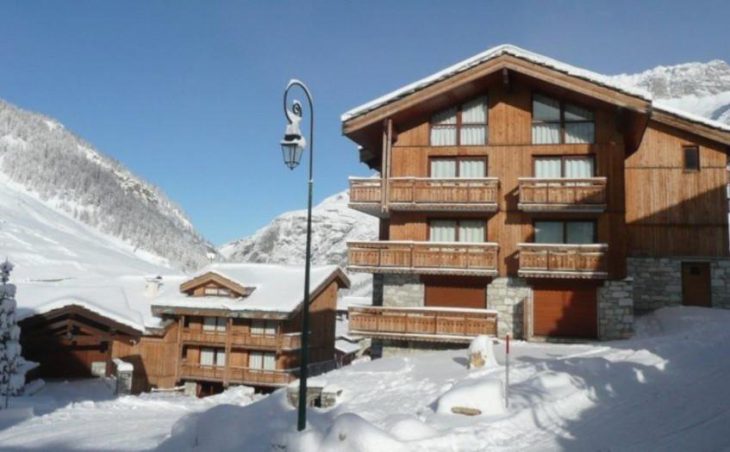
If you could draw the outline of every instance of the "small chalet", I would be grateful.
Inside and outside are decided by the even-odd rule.
[[[175,381],[198,385],[198,391],[234,384],[243,384],[259,387],[274,387],[286,385],[297,377],[301,339],[301,311],[303,299],[303,268],[253,264],[215,264],[180,285],[181,296],[161,298],[152,304],[152,314],[172,322],[166,335],[172,334],[176,337],[175,368]],[[334,266],[311,268],[310,319],[311,330],[309,355],[313,372],[331,366],[335,357],[335,313],[338,289],[349,287],[349,281],[343,272]]]

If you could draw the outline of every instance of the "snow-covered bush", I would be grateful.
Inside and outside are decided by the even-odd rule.
[[[24,375],[20,370],[24,362],[21,355],[21,347],[19,343],[20,329],[16,321],[16,304],[15,297],[16,289],[13,284],[8,284],[10,273],[14,266],[6,260],[0,266],[0,393],[3,397],[2,407],[7,408],[7,400],[9,396],[17,394],[23,387],[25,383]]]

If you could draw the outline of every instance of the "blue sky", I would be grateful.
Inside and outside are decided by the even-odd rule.
[[[281,95],[289,78],[304,80],[315,94],[315,202],[346,188],[348,175],[367,175],[369,170],[359,163],[354,143],[341,136],[339,118],[342,112],[490,47],[507,42],[601,73],[637,72],[657,65],[730,58],[727,33],[730,1],[521,1],[487,2],[427,1],[237,2],[189,1],[61,2],[51,1],[3,2],[0,18],[0,98],[52,117],[163,190],[185,210],[201,233],[216,245],[252,233],[282,211],[306,207],[305,167],[290,172],[282,163],[278,143],[285,129]]]

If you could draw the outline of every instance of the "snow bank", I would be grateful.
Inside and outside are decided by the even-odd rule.
[[[464,381],[456,385],[440,397],[437,402],[437,413],[442,414],[453,414],[453,408],[466,408],[479,410],[481,415],[499,415],[505,413],[505,406],[503,382],[499,379],[489,377],[476,380]]]
[[[387,432],[375,426],[356,414],[350,413],[345,413],[336,418],[334,423],[328,431],[322,442],[321,446],[318,450],[324,452],[338,452],[342,451],[359,452],[397,452],[407,450],[403,444]]]
[[[386,421],[387,431],[397,439],[403,441],[413,441],[426,439],[438,436],[439,432],[431,426],[425,423],[416,417],[411,415],[396,415],[389,417]]]

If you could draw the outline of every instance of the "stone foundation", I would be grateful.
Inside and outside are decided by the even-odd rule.
[[[730,309],[730,259],[720,260],[711,262],[711,284],[712,306],[721,308]]]
[[[487,287],[487,308],[497,310],[498,312],[498,320],[497,333],[498,337],[503,337],[508,334],[514,337],[524,338],[525,332],[523,323],[524,315],[524,309],[532,295],[532,290],[523,278],[502,277],[504,278],[495,278]]]
[[[681,264],[681,259],[659,258],[628,258],[627,263],[627,273],[634,281],[634,307],[637,312],[645,312],[655,310],[662,307],[681,305],[682,301]]]
[[[628,338],[633,334],[634,316],[634,282],[632,278],[627,278],[623,280],[606,281],[603,286],[598,289],[597,297],[598,307],[598,335],[600,340],[611,340]]]
[[[397,307],[420,307],[424,306],[424,298],[425,288],[418,275],[384,274],[382,277],[382,306]]]
[[[628,275],[634,279],[634,307],[637,312],[646,312],[669,306],[677,306],[682,304],[682,262],[699,261],[695,258],[643,258],[631,257],[627,263]],[[730,309],[730,259],[706,259],[710,264],[710,272],[712,307]]]
[[[463,349],[469,346],[468,344],[458,343],[444,343],[430,342],[408,341],[401,341],[378,339],[374,339],[371,349],[372,355],[375,358],[411,355],[442,350]],[[466,358],[463,359],[466,363]]]

